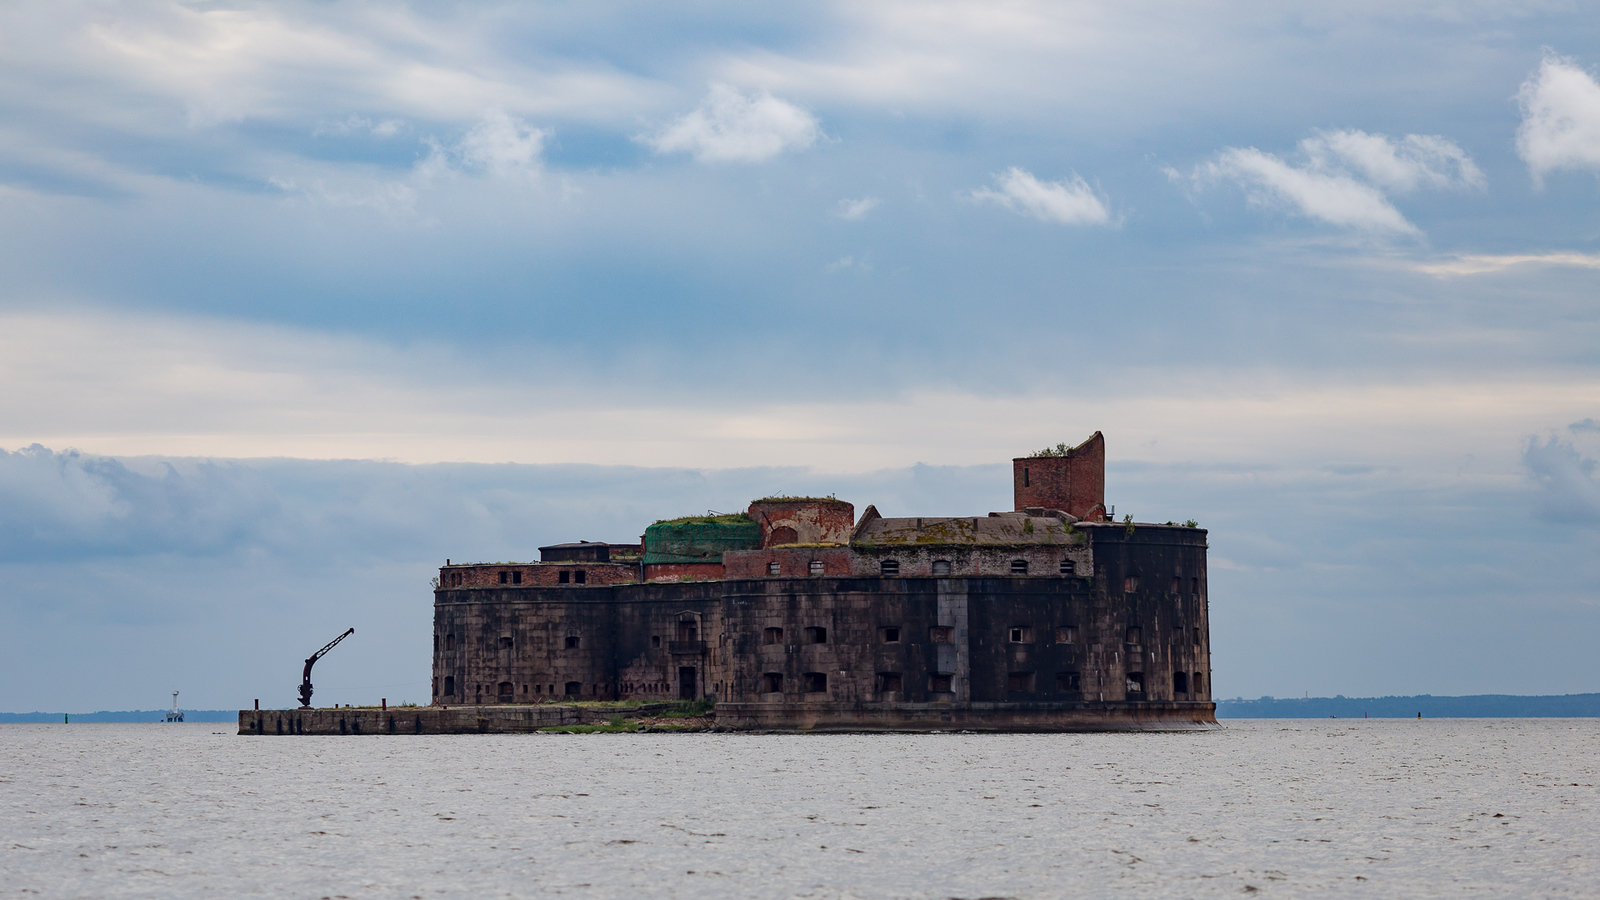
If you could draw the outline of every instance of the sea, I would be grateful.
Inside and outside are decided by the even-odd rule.
[[[1214,729],[1184,733],[836,735],[659,734],[253,737],[216,724],[0,724],[0,898],[282,897],[286,898],[585,897],[621,898],[1490,897],[1600,897],[1600,719],[1234,720]]]

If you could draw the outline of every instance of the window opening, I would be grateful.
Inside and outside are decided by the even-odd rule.
[[[1140,581],[1138,576],[1127,576],[1124,580],[1124,592],[1130,593],[1138,591]]]
[[[929,689],[931,693],[953,693],[953,688],[952,683],[954,678],[951,674],[930,674]]]
[[[1198,626],[1192,629],[1192,644],[1197,647],[1201,645],[1201,630]]]
[[[455,676],[445,676],[444,683],[444,696],[454,696],[456,692],[455,689]]]
[[[1126,691],[1129,693],[1144,693],[1144,676],[1142,672],[1131,672],[1126,674]]]
[[[1191,593],[1195,594],[1199,593],[1198,577],[1193,577],[1191,580]]]
[[[445,649],[448,651],[454,651],[456,648],[456,637],[453,633],[446,636]]]
[[[574,581],[578,584],[586,584],[586,570],[576,570],[574,573]]]
[[[805,642],[809,644],[825,644],[827,641],[827,629],[824,627],[812,626],[804,628]]]
[[[900,643],[900,629],[898,626],[886,626],[879,629],[880,642],[884,643]]]
[[[1031,692],[1034,688],[1034,672],[1010,672],[1008,676],[1007,683],[1008,691],[1017,692]]]
[[[498,571],[498,580],[500,584],[506,584],[508,581],[508,574],[505,570]]]
[[[1179,671],[1173,673],[1173,687],[1175,695],[1180,695],[1188,693],[1188,677],[1185,672]]]
[[[1177,577],[1172,577],[1169,588],[1169,593],[1173,594],[1177,594],[1181,592],[1181,579]]]
[[[1015,576],[1024,576],[1028,574],[1028,561],[1019,559],[1011,561],[1010,568],[1010,573]]]
[[[1125,636],[1125,643],[1130,644],[1142,644],[1142,628],[1139,626],[1131,626],[1127,628]]]
[[[512,649],[514,641],[512,637],[508,636],[502,636],[499,640],[499,642],[501,649]]]
[[[764,629],[763,634],[763,645],[772,645],[781,644],[783,640],[783,629],[780,627],[769,627]]]
[[[1064,560],[1060,563],[1059,570],[1059,574],[1065,576],[1070,576],[1075,574],[1075,563],[1071,560]]]
[[[680,667],[678,671],[679,679],[679,699],[686,700],[694,700],[699,698],[699,692],[697,678],[697,668],[690,666]]]
[[[1055,642],[1058,644],[1072,644],[1077,643],[1077,628],[1074,626],[1060,626],[1055,629]]]
[[[1199,694],[1204,694],[1202,677],[1202,673],[1198,672],[1194,672],[1192,680],[1192,688],[1194,693]]]
[[[903,678],[901,672],[882,672],[877,674],[877,693],[899,693],[903,691]]]
[[[819,576],[824,574],[824,563],[820,560],[812,560],[809,564],[809,573],[813,576]]]
[[[1058,691],[1064,691],[1071,692],[1081,690],[1081,676],[1079,672],[1073,671],[1057,672],[1056,679],[1056,687]]]
[[[566,649],[578,649],[580,646],[580,637],[578,636],[570,635],[565,637],[564,645]]]
[[[768,563],[767,572],[769,576],[775,576],[780,575],[781,570],[780,563],[776,561],[773,561]]]
[[[570,571],[566,570],[561,570],[558,574],[558,584],[566,584],[570,582]]]
[[[763,673],[761,687],[762,693],[781,693],[783,690],[783,677],[782,673],[775,672]]]
[[[930,628],[930,641],[933,643],[953,643],[953,632],[954,630],[952,626],[934,626]]]
[[[951,574],[951,565],[949,560],[935,560],[932,565],[932,574],[935,576],[947,576]]]
[[[1027,627],[1011,627],[1008,632],[1008,638],[1011,643],[1032,643],[1032,629]]]
[[[698,623],[692,619],[680,619],[676,624],[676,640],[681,641],[690,642],[698,640]]]
[[[802,676],[805,693],[825,693],[827,690],[827,677],[826,673],[814,672],[807,672]]]
[[[652,647],[655,648],[659,648],[661,644],[661,639],[659,635],[653,635],[651,639]]]
[[[897,577],[900,573],[900,564],[898,560],[884,560],[880,562],[880,575],[886,577]]]
[[[522,573],[520,570],[512,571],[512,584],[522,584]]]
[[[568,696],[579,696],[582,691],[582,683],[573,681],[564,683],[564,693]]]
[[[497,697],[502,701],[509,702],[514,699],[514,685],[510,682],[502,682],[497,685]]]

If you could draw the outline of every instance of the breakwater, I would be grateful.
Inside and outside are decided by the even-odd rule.
[[[239,735],[305,735],[527,733],[554,727],[606,724],[615,717],[636,718],[655,715],[672,709],[677,704],[663,703],[622,706],[551,704],[490,706],[295,709],[239,711]]]

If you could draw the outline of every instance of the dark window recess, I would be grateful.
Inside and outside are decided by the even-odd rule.
[[[580,636],[569,636],[571,635],[565,637],[564,645],[566,649],[578,649],[580,646]]]
[[[1015,575],[1028,575],[1028,561],[1019,559],[1011,561],[1010,568],[1010,574]]]
[[[930,628],[930,641],[933,643],[953,643],[953,627],[949,626],[934,626]]]
[[[514,685],[510,682],[502,682],[497,685],[497,695],[500,700],[506,701],[510,701],[514,699]]]
[[[444,681],[444,696],[454,696],[456,692],[455,685],[455,676],[445,676]]]
[[[1127,628],[1125,636],[1125,643],[1138,645],[1143,643],[1142,638],[1142,628],[1138,626],[1131,626]]]
[[[512,584],[522,584],[522,572],[518,570],[512,572]]]
[[[823,627],[812,626],[804,628],[805,642],[809,644],[825,644],[827,641],[827,629]]]
[[[903,691],[903,680],[902,673],[896,672],[877,673],[877,685],[876,689],[878,693],[898,693]]]
[[[433,649],[437,652],[440,648],[441,643],[439,635],[435,634],[433,637]]]
[[[564,693],[569,696],[579,696],[582,692],[582,684],[579,682],[574,681],[564,683]]]
[[[1013,643],[1032,643],[1033,640],[1032,629],[1028,627],[1011,627],[1008,631],[1008,640]]]
[[[768,563],[767,571],[769,576],[776,576],[780,574],[781,570],[780,563],[776,561],[773,561]]]
[[[525,684],[523,686],[523,694],[525,695],[529,694],[530,686]]]
[[[1169,593],[1173,594],[1177,594],[1181,592],[1181,578],[1175,577],[1170,580]]]
[[[1191,580],[1191,593],[1198,594],[1199,592],[1199,581],[1198,577],[1193,577]]]
[[[929,682],[929,690],[933,693],[953,693],[953,676],[949,674],[931,674]]]
[[[1030,692],[1034,690],[1034,672],[1012,672],[1008,674],[1007,685],[1008,691],[1017,692]]]
[[[781,693],[783,690],[783,673],[771,672],[762,675],[761,690],[764,693]]]
[[[935,560],[932,565],[932,574],[935,576],[949,576],[951,573],[951,563],[947,560]]]
[[[1076,644],[1078,639],[1076,626],[1060,626],[1055,629],[1055,642],[1058,644]]]
[[[501,649],[511,649],[514,643],[513,638],[509,636],[502,636],[499,640],[499,642]]]
[[[498,572],[498,580],[500,584],[504,584],[508,583],[508,572],[503,570]]]
[[[698,641],[698,623],[692,619],[681,619],[676,624],[676,640],[680,641],[689,642]]]
[[[798,543],[798,534],[795,528],[787,526],[780,526],[771,530],[769,534],[768,541],[769,546]]]
[[[824,574],[824,563],[820,560],[812,560],[809,564],[809,574],[813,576],[819,576]]]
[[[1079,672],[1073,671],[1063,671],[1056,674],[1056,690],[1071,692],[1081,690],[1081,676]]]
[[[586,570],[576,570],[574,573],[574,581],[578,584],[586,584]]]
[[[783,629],[780,627],[769,627],[764,629],[763,634],[763,645],[774,645],[783,643]]]
[[[1060,575],[1067,576],[1075,575],[1075,563],[1071,560],[1064,560],[1060,563],[1059,570]]]
[[[445,651],[454,651],[456,648],[456,636],[452,634],[446,635],[445,646]]]
[[[1194,672],[1192,680],[1192,691],[1197,694],[1202,694],[1204,693],[1202,672]]]
[[[900,565],[898,560],[884,560],[880,562],[880,575],[886,577],[897,577],[900,573]]]
[[[807,672],[802,675],[804,690],[807,693],[825,693],[827,690],[827,677],[826,673],[814,672]]]
[[[1179,671],[1173,673],[1173,689],[1175,694],[1179,695],[1188,693],[1188,678],[1185,672]]]
[[[901,629],[897,626],[886,626],[879,629],[880,642],[885,643],[899,643],[901,638]]]
[[[653,635],[651,639],[651,643],[653,648],[659,648],[661,644],[661,639],[659,635]]]
[[[566,570],[560,570],[558,574],[558,584],[566,584],[570,582],[570,571]]]
[[[1126,691],[1130,693],[1143,693],[1145,689],[1144,684],[1144,676],[1142,672],[1131,672],[1126,675]]]
[[[1129,593],[1137,592],[1139,589],[1140,580],[1138,576],[1127,576],[1124,580],[1124,592]]]
[[[1197,627],[1192,630],[1192,642],[1194,646],[1200,646],[1202,642],[1201,639],[1201,629]]]

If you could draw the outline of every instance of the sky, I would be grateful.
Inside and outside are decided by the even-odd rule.
[[[1352,2],[1325,9],[1272,3],[690,3],[62,2],[0,5],[0,710],[159,708],[176,689],[192,709],[289,703],[303,657],[348,626],[358,631],[317,667],[318,702],[427,701],[432,576],[443,560],[527,560],[555,540],[632,540],[657,517],[738,508],[771,491],[831,493],[890,515],[972,514],[1009,508],[1009,459],[1101,430],[1108,440],[1108,502],[1141,521],[1197,520],[1208,529],[1216,696],[1600,692],[1592,651],[1600,641],[1600,24],[1579,3]]]

